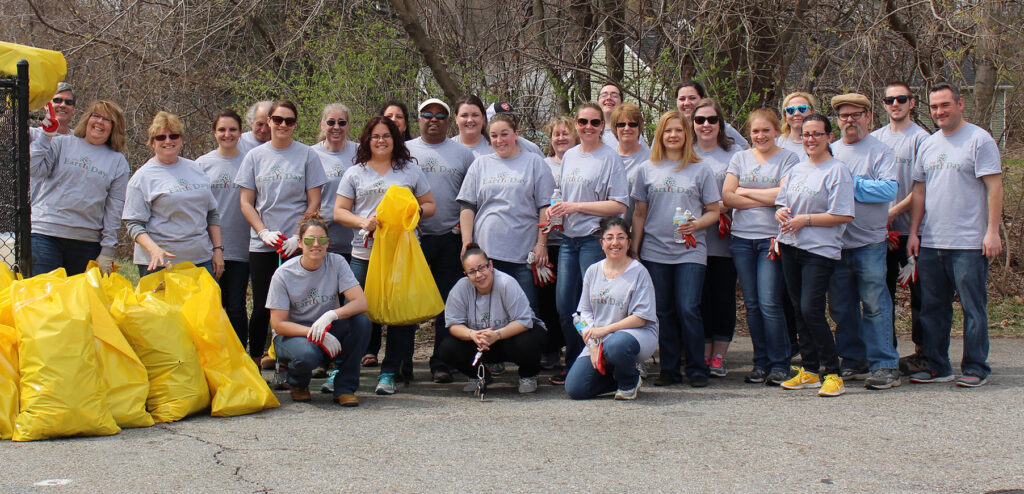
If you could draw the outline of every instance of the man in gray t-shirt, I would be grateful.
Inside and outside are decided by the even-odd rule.
[[[921,292],[921,310],[922,344],[929,368],[911,375],[910,380],[917,383],[948,382],[954,378],[948,354],[952,317],[952,305],[954,290],[959,296],[964,314],[962,376],[955,381],[958,386],[973,387],[984,385],[991,370],[986,362],[989,349],[986,286],[989,261],[1002,253],[1000,230],[1003,202],[1001,160],[998,147],[989,133],[963,119],[964,102],[957,88],[942,82],[931,87],[929,104],[931,115],[940,130],[925,140],[919,148],[913,171],[914,186],[907,249],[910,256],[918,256],[918,281]]]
[[[269,111],[274,102],[271,101],[260,101],[250,106],[245,116],[247,124],[251,130],[242,134],[240,138],[237,146],[240,152],[244,154],[256,147],[269,141],[271,137],[268,121]]]

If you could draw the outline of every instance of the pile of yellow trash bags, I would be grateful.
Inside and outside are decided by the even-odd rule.
[[[146,427],[162,422],[171,422],[209,409],[212,416],[237,416],[280,405],[236,336],[220,302],[220,288],[206,270],[186,263],[141,278],[137,288],[117,273],[104,277],[97,268],[68,278],[62,269],[18,281],[4,264],[0,263],[0,438],[27,441],[73,436],[95,436],[117,434],[121,428]]]

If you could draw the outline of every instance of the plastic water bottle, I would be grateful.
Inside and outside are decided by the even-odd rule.
[[[686,222],[687,220],[683,212],[681,207],[675,207],[675,213],[673,217],[673,224],[674,228],[673,232],[674,236],[674,242],[680,244],[684,243],[683,235],[676,229],[680,226]]]
[[[555,188],[551,197],[550,202],[550,207],[553,207],[557,204],[562,202],[562,194],[559,188]],[[551,226],[563,224],[563,217],[559,216],[560,217],[551,218],[550,223]]]
[[[585,330],[589,328],[589,324],[582,316],[580,312],[575,312],[573,315],[573,323],[575,328],[582,337]]]

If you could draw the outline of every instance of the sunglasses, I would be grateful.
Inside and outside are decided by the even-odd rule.
[[[180,138],[182,134],[173,133],[171,134],[163,134],[154,136],[153,138],[155,141],[162,142],[168,139],[172,140],[176,140]]]
[[[576,121],[577,125],[582,127],[588,125],[588,124],[594,127],[600,126],[604,121],[601,119],[591,119],[579,118]]]
[[[444,120],[448,118],[448,114],[442,113],[422,112],[418,115],[423,119],[428,120],[435,118],[439,120]]]
[[[332,119],[325,122],[326,126],[330,127],[334,127],[336,125],[340,127],[344,127],[349,123],[345,120],[336,120]]]
[[[269,117],[272,122],[279,125],[283,123],[286,126],[290,127],[296,124],[297,119],[293,117],[283,117],[275,115]]]
[[[320,245],[327,245],[329,241],[329,236],[306,236],[302,238],[303,243],[307,246],[312,246],[316,241]]]
[[[901,104],[905,104],[909,101],[910,97],[909,95],[901,95],[899,96],[892,96],[883,98],[883,102],[887,105],[892,105],[895,101]]]
[[[811,110],[811,105],[796,105],[794,106],[788,106],[784,108],[785,113],[789,115],[793,115],[797,113],[804,114]]]
[[[628,126],[628,127],[633,128],[638,128],[640,124],[638,123],[640,122],[617,122],[615,125],[616,128],[624,128]]]
[[[694,123],[698,125],[702,125],[706,123],[713,125],[719,124],[719,116],[710,116],[706,117],[702,116],[694,116],[693,119]]]
[[[72,98],[68,98],[54,97],[51,101],[56,105],[64,104],[70,106],[74,106],[76,100]]]

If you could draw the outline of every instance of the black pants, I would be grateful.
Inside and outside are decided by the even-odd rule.
[[[459,254],[462,246],[461,237],[451,233],[440,235],[422,235],[420,241],[422,250],[442,299],[446,302],[449,292],[462,275],[462,267]],[[441,342],[450,336],[445,324],[443,312],[434,319],[434,349],[429,361],[429,366],[432,372],[439,370],[447,370],[442,359],[437,355]]]
[[[787,290],[793,303],[799,335],[802,364],[806,371],[816,373],[823,367],[823,374],[838,374],[840,365],[834,338],[826,317],[826,292],[837,261],[784,244],[781,247],[783,274]]]
[[[250,260],[249,265],[253,299],[253,307],[248,327],[249,351],[250,356],[257,359],[262,356],[265,349],[269,327],[269,311],[266,307],[266,302],[272,277],[282,261],[276,252],[249,252]]]
[[[543,352],[548,353],[557,354],[565,344],[563,335],[560,329],[560,321],[556,303],[556,295],[555,282],[543,287],[537,286],[538,302],[538,318],[542,320],[548,329],[545,346]],[[555,267],[553,272],[557,272],[557,263],[559,252],[559,246],[547,246],[549,260]]]
[[[498,341],[485,352],[482,359],[483,363],[512,362],[518,365],[518,372],[520,377],[535,377],[540,371],[540,358],[547,336],[545,331],[537,326],[510,338]],[[450,367],[457,369],[467,376],[477,377],[477,369],[471,365],[477,350],[475,343],[452,337],[448,337],[443,340],[439,349],[440,358]]]
[[[716,341],[729,342],[733,339],[736,322],[736,293],[737,273],[732,257],[709,256],[707,258],[707,268],[704,280],[701,305],[701,313],[704,329],[704,340],[706,344]]]
[[[906,264],[907,258],[906,246],[908,239],[908,235],[900,235],[899,248],[887,252],[887,269],[886,282],[893,302],[893,344],[897,345],[895,322],[895,296],[897,288],[897,279],[899,270]],[[909,284],[910,292],[912,331],[912,340],[915,345],[915,349],[920,348],[922,343],[922,331],[919,318],[921,303],[921,294],[917,283]]]
[[[221,292],[222,305],[244,349],[248,342],[248,319],[246,309],[246,294],[249,282],[249,263],[241,261],[225,261],[225,269],[218,282]]]

